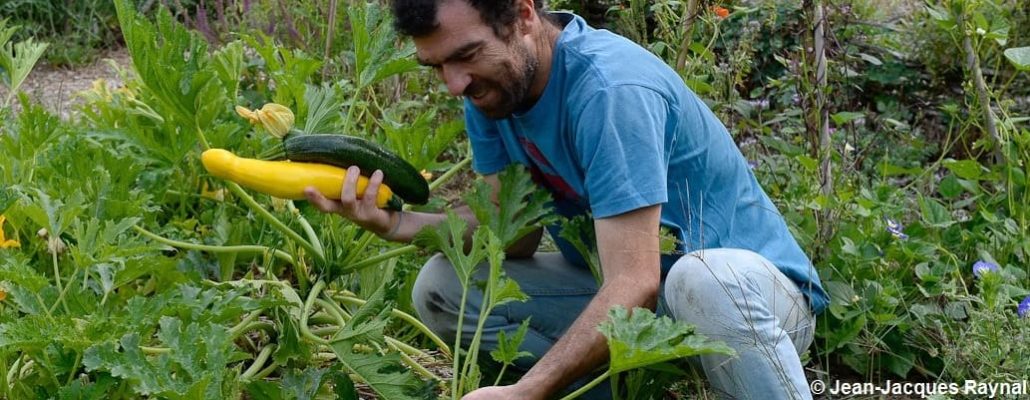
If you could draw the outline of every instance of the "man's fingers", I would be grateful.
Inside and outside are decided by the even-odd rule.
[[[310,203],[322,212],[331,213],[340,213],[340,208],[338,203],[325,197],[314,187],[305,187],[304,193]]]
[[[352,166],[348,168],[341,192],[341,196],[340,201],[345,204],[352,204],[357,200],[356,190],[358,178],[360,177],[360,169],[356,166]]]
[[[383,179],[383,174],[381,170],[375,170],[369,179],[369,181],[363,196],[364,201],[368,202],[371,204],[376,204],[379,188]]]

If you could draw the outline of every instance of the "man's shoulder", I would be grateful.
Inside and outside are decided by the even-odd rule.
[[[572,105],[583,104],[599,94],[617,87],[631,86],[658,92],[666,97],[676,97],[677,85],[682,85],[682,81],[678,76],[666,63],[646,49],[626,38],[606,30],[596,29],[586,27],[562,39],[559,45],[565,73],[566,98]]]

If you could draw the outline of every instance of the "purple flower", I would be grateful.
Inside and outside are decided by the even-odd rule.
[[[884,218],[887,225],[887,231],[891,233],[895,237],[903,240],[908,238],[907,234],[903,233],[904,226],[900,223],[889,218]]]
[[[747,163],[748,167],[752,170],[756,169],[758,165],[758,162],[754,160],[748,160]]]
[[[999,272],[999,266],[989,261],[980,260],[973,264],[972,269],[973,275],[977,278],[982,278],[984,274],[988,272],[995,273]]]
[[[1026,318],[1030,317],[1030,296],[1028,296],[1020,302],[1017,310],[1017,314],[1022,318]]]

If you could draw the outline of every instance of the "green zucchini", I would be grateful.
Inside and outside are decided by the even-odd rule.
[[[392,190],[406,202],[414,204],[426,204],[429,198],[429,189],[427,181],[413,166],[400,157],[377,144],[368,140],[353,136],[333,134],[305,134],[291,133],[282,141],[259,157],[266,160],[287,159],[293,161],[319,163],[345,168],[354,165],[359,167],[363,176],[368,176],[377,169],[383,171],[384,181]]]

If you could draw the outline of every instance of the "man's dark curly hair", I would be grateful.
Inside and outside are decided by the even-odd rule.
[[[478,11],[484,22],[489,25],[498,37],[507,38],[511,32],[511,25],[515,22],[517,15],[516,0],[392,0],[392,10],[395,18],[394,27],[401,34],[414,37],[419,37],[431,34],[439,25],[437,18],[438,4],[447,1],[465,1]],[[543,10],[543,0],[535,0],[534,4],[538,13]]]

